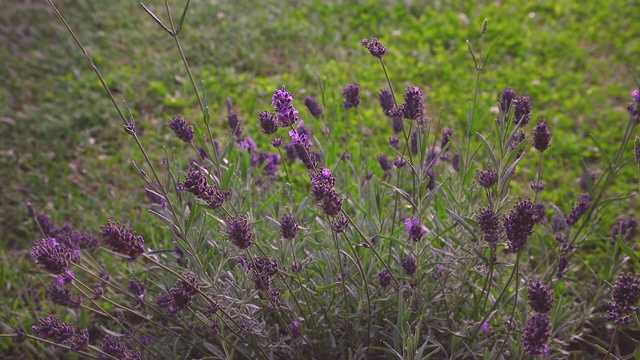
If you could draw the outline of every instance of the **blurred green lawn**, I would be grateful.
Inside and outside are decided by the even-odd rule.
[[[248,127],[256,129],[256,111],[268,108],[272,91],[283,84],[301,101],[305,94],[320,95],[320,83],[326,79],[327,102],[339,104],[343,85],[356,80],[365,89],[360,114],[382,152],[391,131],[378,108],[375,94],[386,83],[378,62],[357,43],[364,37],[377,36],[390,48],[385,60],[397,93],[411,84],[425,88],[428,113],[435,118],[442,111],[442,125],[455,128],[461,137],[477,76],[465,40],[478,50],[482,21],[488,19],[487,43],[496,43],[482,78],[478,121],[488,127],[496,116],[491,112],[504,86],[516,87],[519,95],[530,95],[534,105],[533,120],[544,118],[550,122],[554,136],[543,176],[548,185],[541,199],[569,205],[577,197],[576,180],[580,173],[580,157],[593,167],[603,167],[602,155],[613,155],[627,119],[625,107],[630,91],[636,87],[629,69],[637,67],[640,54],[640,7],[636,1],[345,1],[338,0],[278,1],[192,1],[181,39],[197,80],[204,82],[219,137],[226,135],[224,99],[230,97],[247,120]],[[129,223],[145,236],[154,232],[145,209],[143,186],[130,160],[142,161],[142,155],[121,129],[119,119],[94,74],[44,1],[0,1],[0,130],[0,226],[5,248],[27,248],[35,237],[23,203],[30,201],[39,209],[50,212],[57,222],[69,221],[80,229],[94,231],[109,218]],[[154,161],[162,159],[161,142],[170,138],[163,124],[176,113],[200,122],[198,106],[172,39],[145,14],[137,1],[64,1],[55,2],[93,57],[118,99],[128,104]],[[637,170],[629,165],[615,185],[616,191],[638,191]],[[518,175],[524,187],[535,174],[534,168],[521,168]],[[146,4],[165,20],[163,1],[147,0]],[[634,197],[620,206],[626,212],[640,209]],[[179,16],[184,1],[171,0],[174,18]],[[260,145],[267,146],[258,131],[251,132]],[[602,145],[598,150],[587,136],[596,136]]]

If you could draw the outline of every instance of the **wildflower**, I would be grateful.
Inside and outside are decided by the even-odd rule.
[[[61,321],[53,315],[50,315],[38,320],[38,326],[33,326],[32,330],[39,338],[48,340],[49,339],[58,344],[65,344],[70,341],[74,333],[73,323],[66,323]]]
[[[611,232],[612,244],[615,243],[617,238],[628,241],[633,239],[637,235],[638,231],[638,220],[634,217],[630,217],[626,218],[618,218],[616,222],[612,227]]]
[[[502,232],[502,228],[499,219],[498,215],[490,208],[481,208],[478,213],[477,216],[478,225],[484,236],[484,240],[495,250],[498,241]]]
[[[312,184],[311,193],[316,201],[321,201],[328,194],[335,184],[335,179],[332,175],[330,170],[324,167],[317,176],[311,178],[311,186]]]
[[[484,322],[481,326],[481,331],[485,332],[489,332],[493,330],[493,328],[488,322]]]
[[[250,137],[246,137],[248,138],[241,138],[237,140],[237,147],[243,150],[245,150],[249,152],[253,152],[257,150],[257,145],[254,140]]]
[[[56,225],[48,215],[44,213],[39,213],[36,215],[30,215],[35,217],[35,221],[37,226],[36,230],[41,230],[44,236],[51,237],[55,237],[57,230]],[[33,208],[30,208],[29,212],[33,213],[34,212]],[[31,205],[28,203],[28,207]]]
[[[266,291],[270,289],[270,279],[278,273],[278,266],[276,262],[270,259],[262,257],[257,257],[251,265],[251,269],[253,272],[253,276],[254,284],[256,289]]]
[[[180,279],[169,291],[171,298],[169,305],[169,310],[172,314],[187,308],[191,305],[193,297],[198,293],[199,286],[195,274],[188,271],[185,271],[181,276],[185,279]]]
[[[631,96],[633,97],[634,101],[640,103],[640,91],[636,89],[631,92]]]
[[[378,275],[380,287],[385,288],[389,285],[390,285],[392,278],[391,274],[385,269],[378,273]]]
[[[546,185],[544,182],[539,181],[537,182],[530,182],[530,185],[531,189],[537,193],[545,189]]]
[[[322,106],[318,101],[317,99],[310,95],[309,95],[305,97],[304,102],[305,105],[313,117],[317,119],[318,118],[322,115],[324,110]]]
[[[141,359],[141,354],[137,349],[133,350],[129,349],[125,343],[121,341],[116,337],[111,335],[107,335],[100,341],[100,349],[105,353],[109,355],[118,359],[129,360],[137,360]],[[107,357],[101,355],[98,359],[107,359]]]
[[[529,281],[527,288],[528,303],[535,312],[542,313],[548,313],[552,309],[553,305],[553,292],[549,290],[548,286],[543,285],[538,282]]]
[[[401,265],[403,269],[408,276],[413,276],[415,273],[417,269],[416,260],[413,256],[409,255],[410,256],[404,257],[401,261]]]
[[[281,157],[277,154],[265,152],[261,152],[255,157],[251,161],[251,165],[260,167],[264,165],[263,172],[268,176],[274,180],[278,169],[281,162]]]
[[[38,241],[34,244],[30,253],[30,257],[35,260],[39,267],[55,275],[63,274],[66,270],[72,257],[72,252],[66,247],[61,245],[53,238],[46,238]]]
[[[353,108],[357,108],[360,104],[360,88],[359,84],[355,83],[350,83],[343,89],[343,94],[345,101],[342,103],[346,110]]]
[[[300,334],[300,324],[298,321],[294,321],[287,326],[289,332],[292,337],[298,337]]]
[[[521,198],[515,205],[513,210],[504,218],[504,224],[506,236],[509,241],[507,247],[510,252],[520,252],[525,248],[528,238],[533,232],[533,228],[538,218],[538,216],[534,205],[529,198]]]
[[[280,224],[282,237],[286,239],[294,239],[297,234],[299,226],[296,220],[292,215],[288,214],[284,214],[281,219]]]
[[[362,39],[360,42],[361,45],[367,48],[371,55],[380,59],[387,53],[387,49],[377,38],[373,37],[368,39]]]
[[[275,136],[270,142],[273,147],[279,148],[282,144],[282,137],[280,136]]]
[[[316,167],[317,161],[311,152],[309,143],[305,134],[298,134],[296,130],[290,130],[289,133],[290,138],[291,136],[293,149],[295,152],[296,157],[300,159],[306,167],[306,168],[310,170]]]
[[[292,125],[298,121],[297,114],[298,112],[295,108],[291,103],[294,99],[292,95],[287,91],[284,84],[280,90],[275,90],[272,100],[271,105],[276,107],[275,111],[278,113],[277,117],[278,121],[282,127],[287,127]]]
[[[380,165],[383,171],[387,172],[391,170],[392,168],[392,163],[390,162],[388,157],[384,154],[380,154],[377,158],[378,162]]]
[[[551,334],[550,331],[550,317],[545,313],[534,313],[529,319],[524,329],[523,339],[525,350],[528,354],[533,355],[542,354],[546,347],[544,344],[549,338]]]
[[[101,298],[104,294],[104,288],[103,290],[102,286],[99,285],[93,288],[92,287],[93,297],[92,295],[92,300],[97,300]]]
[[[533,131],[533,144],[534,148],[543,153],[549,146],[551,138],[551,133],[548,125],[545,120],[541,120],[537,122],[535,127]]]
[[[427,232],[426,228],[420,225],[418,217],[413,218],[406,218],[405,221],[406,230],[411,240],[415,242],[421,241],[424,236]]]
[[[104,266],[103,266],[100,271],[98,275],[99,280],[100,278],[100,283],[102,286],[106,286],[109,282],[110,281],[110,277],[108,272]]]
[[[513,151],[524,141],[526,141],[526,137],[524,133],[520,131],[514,135],[511,141],[510,148],[511,151]],[[518,152],[517,156],[520,157],[522,156],[525,150],[523,145]]]
[[[71,339],[71,349],[74,351],[81,351],[87,347],[89,340],[89,333],[87,329],[81,329],[83,330],[78,329],[74,334]]]
[[[396,116],[394,115],[389,118],[391,119],[392,131],[397,134],[402,132],[404,127],[403,123],[403,119],[402,116]]]
[[[396,150],[399,150],[399,147],[400,137],[396,136],[389,138],[389,146],[390,146]]]
[[[332,218],[331,223],[332,230],[337,233],[341,233],[345,231],[348,226],[349,222],[349,218],[342,215],[339,215]]]
[[[295,273],[299,273],[302,269],[302,264],[301,262],[297,262],[293,264],[289,267],[289,268],[291,272]]]
[[[497,183],[498,179],[498,175],[497,171],[490,169],[485,169],[480,172],[478,177],[477,180],[478,184],[484,188],[488,188],[487,189],[492,187]]]
[[[178,115],[177,115],[171,119],[167,124],[167,125],[175,134],[178,138],[186,143],[188,143],[192,141],[194,134],[193,127],[188,125],[185,120],[184,120]]]
[[[514,124],[519,125],[519,124],[523,126],[529,123],[531,118],[532,104],[530,98],[527,96],[522,96],[513,100],[513,104],[515,109],[514,112]]]
[[[206,329],[208,333],[214,336],[218,335],[220,328],[220,326],[218,322],[214,320],[215,321],[212,321]]]
[[[409,147],[411,154],[416,155],[418,154],[418,132],[419,131],[415,130],[411,132],[410,141],[410,145]]]
[[[62,285],[70,284],[73,280],[75,274],[74,273],[72,269],[67,269],[62,275],[57,277],[55,280],[55,284],[59,286],[64,286]]]
[[[14,329],[14,333],[13,342],[17,343],[21,343],[25,341],[26,339],[26,333],[23,327],[17,327]]]
[[[277,118],[276,118],[275,114],[267,111],[261,111],[257,114],[262,128],[262,132],[266,134],[273,134],[277,132],[278,128]]]
[[[444,128],[443,128],[441,133],[442,135],[441,143],[440,147],[446,151],[448,151],[448,147],[447,146],[451,140],[455,137],[455,133],[453,129],[446,127]]]
[[[203,174],[198,170],[194,170],[185,174],[185,180],[181,184],[185,190],[193,194],[198,197],[202,195],[206,190],[208,186],[207,181]]]
[[[422,90],[418,87],[413,86],[407,88],[404,95],[404,99],[405,103],[402,108],[403,112],[404,118],[411,120],[419,120],[423,117],[424,111],[424,101],[423,94]]]
[[[388,117],[395,106],[395,102],[393,96],[393,94],[389,88],[382,88],[378,94],[378,99],[381,107],[385,115]]]
[[[82,298],[80,297],[74,300],[71,290],[62,287],[54,284],[47,290],[47,298],[54,303],[59,305],[73,309],[79,309],[82,305]]]
[[[245,219],[241,214],[236,217],[228,217],[226,221],[227,225],[227,235],[233,243],[233,244],[243,250],[246,249],[253,244],[252,238],[253,234],[252,230],[249,228],[247,219]]]
[[[128,255],[130,260],[134,260],[145,251],[143,238],[124,226],[120,223],[109,220],[105,226],[101,226],[100,230],[102,242],[111,249],[111,250],[121,254]]]
[[[145,284],[138,279],[133,278],[135,279],[130,279],[127,288],[128,291],[134,295],[140,300],[142,300],[147,290],[147,288]]]
[[[220,308],[218,303],[216,302],[212,302],[214,303],[209,303],[204,311],[204,312],[206,315],[210,315],[218,313],[219,308]]]
[[[232,102],[230,98],[226,98],[227,118],[227,123],[232,132],[233,136],[239,137],[242,133],[240,126],[241,121],[237,113],[233,110],[233,106]]]
[[[560,256],[558,264],[557,277],[558,279],[562,279],[564,277],[564,273],[565,273],[568,266],[568,257],[564,254]]]
[[[578,203],[571,211],[568,218],[566,220],[567,225],[571,227],[575,225],[578,221],[588,210],[591,205],[591,196],[587,193],[582,193],[578,198]]]
[[[631,316],[636,313],[638,307],[635,306],[640,298],[640,275],[629,273],[627,274],[621,273],[613,287],[613,291],[612,298],[613,302],[608,302],[609,309],[604,317],[618,325],[629,325],[632,321]]]
[[[500,103],[500,110],[502,114],[507,114],[512,104],[512,103],[516,96],[516,91],[512,88],[509,87],[505,87],[501,94]]]
[[[324,213],[330,216],[335,216],[341,211],[342,207],[343,200],[341,196],[337,192],[335,189],[331,188],[324,196],[321,204],[320,205]]]
[[[396,156],[394,159],[393,163],[396,168],[400,168],[404,167],[407,163],[407,161],[404,157],[400,157]]]

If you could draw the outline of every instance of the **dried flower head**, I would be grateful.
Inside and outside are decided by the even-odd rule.
[[[487,189],[492,187],[497,183],[498,179],[498,175],[497,171],[490,169],[486,169],[481,171],[480,172],[477,179],[478,184],[484,188],[488,188]]]
[[[371,55],[380,59],[387,53],[387,49],[377,38],[373,37],[368,39],[362,39],[360,42],[361,45],[367,48]]]
[[[550,317],[545,313],[534,313],[529,319],[524,329],[523,339],[525,351],[531,355],[541,354],[547,350],[545,344],[551,336],[550,329]]]
[[[313,117],[317,119],[318,118],[322,115],[324,111],[323,106],[319,103],[317,99],[310,95],[309,95],[305,97],[304,102],[305,105]]]
[[[355,83],[350,83],[344,88],[343,92],[344,100],[343,105],[347,111],[352,108],[357,108],[360,104],[360,88],[359,84]]]
[[[132,230],[127,228],[119,222],[114,222],[108,220],[107,224],[100,227],[101,241],[113,251],[128,256],[130,260],[134,260],[145,251],[144,246],[145,242],[141,236],[135,234]]]
[[[509,241],[507,249],[512,252],[520,252],[525,248],[528,238],[533,232],[533,227],[538,219],[537,212],[534,205],[529,198],[520,198],[512,210],[504,219],[504,224],[506,236]]]
[[[629,325],[632,321],[631,316],[636,313],[638,307],[635,306],[640,299],[640,275],[638,274],[633,275],[632,273],[621,273],[613,287],[612,297],[613,301],[608,303],[609,309],[604,317],[609,320],[610,320],[619,325]]]
[[[253,243],[253,234],[252,230],[248,227],[248,220],[241,215],[234,217],[230,217],[226,218],[227,230],[226,234],[233,243],[235,245],[239,248],[244,250],[250,247]]]
[[[528,302],[531,307],[535,312],[542,313],[549,313],[553,306],[553,292],[549,290],[549,287],[541,284],[537,281],[532,281],[530,280],[528,284],[527,289]]]
[[[550,129],[546,120],[541,120],[536,123],[536,125],[533,131],[533,144],[534,148],[541,152],[543,152],[549,148],[551,138],[551,134]]]
[[[405,90],[404,99],[405,103],[402,107],[404,118],[411,120],[419,120],[423,117],[424,113],[424,98],[422,90],[418,87],[414,86],[410,86]]]
[[[50,315],[38,320],[38,326],[33,326],[32,331],[40,338],[50,340],[57,344],[65,344],[69,342],[74,334],[74,327],[73,323],[66,323],[61,321],[53,315]]]
[[[421,225],[418,218],[414,217],[415,218],[406,218],[405,221],[406,231],[412,241],[416,242],[421,241],[423,237],[427,234],[427,229]]]
[[[284,214],[281,219],[280,223],[281,233],[282,237],[286,239],[292,239],[296,237],[299,227],[295,217],[289,214]]]
[[[178,115],[177,115],[171,119],[167,124],[167,125],[175,134],[178,138],[188,144],[193,139],[194,133],[193,127],[188,125],[187,122]]]
[[[516,125],[520,124],[523,126],[529,123],[531,118],[532,110],[532,104],[530,98],[527,96],[521,96],[513,100],[514,109],[514,118],[513,120]]]

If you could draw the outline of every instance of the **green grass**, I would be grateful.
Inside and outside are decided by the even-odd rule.
[[[357,42],[364,37],[377,36],[390,48],[385,60],[397,95],[411,84],[426,89],[427,113],[446,126],[463,129],[472,99],[476,74],[465,40],[478,52],[481,24],[488,18],[487,43],[492,44],[490,61],[483,75],[478,102],[479,129],[489,129],[495,118],[491,112],[503,87],[510,86],[533,100],[533,120],[547,118],[553,130],[552,146],[545,154],[547,167],[542,174],[547,186],[540,199],[565,205],[567,213],[580,191],[576,190],[581,158],[593,169],[602,169],[617,147],[627,116],[623,105],[636,85],[630,72],[640,55],[640,44],[635,37],[640,31],[640,10],[633,2],[521,1],[486,2],[481,4],[465,1],[265,1],[229,2],[192,1],[181,40],[195,77],[206,89],[217,136],[226,137],[224,99],[230,97],[254,134],[258,133],[257,111],[267,108],[273,90],[283,84],[301,100],[304,94],[321,95],[321,83],[326,89],[327,103],[339,103],[343,86],[355,80],[365,89],[359,115],[365,126],[364,132],[383,153],[390,130],[386,119],[377,106],[376,92],[386,83],[378,65]],[[143,184],[130,161],[142,162],[142,155],[122,130],[120,120],[88,64],[45,3],[0,0],[0,47],[9,51],[0,52],[0,179],[0,226],[3,230],[3,264],[16,254],[27,260],[25,253],[37,236],[23,206],[27,201],[61,221],[94,233],[108,218],[132,224],[144,237],[153,237],[159,227],[146,212]],[[102,72],[119,102],[125,100],[135,117],[144,144],[158,163],[163,156],[160,139],[170,139],[164,123],[175,114],[183,114],[203,127],[196,100],[172,39],[149,18],[135,1],[114,0],[109,2],[73,1],[56,2]],[[615,184],[613,190],[627,193],[638,190],[637,170],[629,165]],[[536,168],[520,168],[517,178],[524,188],[534,177]],[[620,212],[638,213],[637,197],[620,203]],[[146,3],[166,22],[161,0]],[[8,284],[19,281],[6,267],[2,270]],[[342,108],[329,108],[329,113],[341,120]],[[588,138],[593,134],[599,141],[599,148]],[[183,1],[170,1],[176,10]],[[265,137],[255,136],[257,142],[265,144]],[[15,289],[9,289],[6,296],[15,296]],[[349,126],[358,126],[353,116]]]

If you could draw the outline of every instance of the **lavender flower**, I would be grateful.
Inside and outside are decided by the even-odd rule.
[[[359,84],[355,83],[350,83],[343,89],[343,94],[345,101],[342,103],[346,110],[353,108],[357,108],[360,104],[360,88]]]
[[[455,133],[453,129],[446,127],[444,129],[443,127],[441,134],[442,134],[441,145],[440,147],[446,151],[450,150],[447,146],[451,140],[455,137]]]
[[[296,157],[302,161],[306,168],[310,170],[316,167],[317,161],[315,157],[312,153],[310,149],[310,144],[307,140],[307,136],[304,134],[298,134],[296,130],[290,130],[289,133],[290,138],[291,136],[293,149],[295,152]]]
[[[288,214],[284,214],[281,219],[280,224],[282,237],[286,239],[292,239],[296,237],[299,228],[298,224],[296,220],[292,215]]]
[[[489,332],[493,330],[493,328],[488,322],[484,322],[481,326],[481,330],[484,332]]]
[[[74,334],[71,339],[71,349],[74,351],[81,351],[86,348],[89,342],[89,333],[87,329],[81,329],[83,330],[78,329]]]
[[[525,350],[528,354],[533,355],[541,354],[546,351],[546,346],[544,345],[548,340],[551,335],[550,330],[550,317],[545,313],[534,313],[529,319],[524,329],[523,339]]]
[[[178,115],[177,115],[171,119],[167,124],[167,125],[175,134],[178,138],[186,143],[188,143],[192,141],[194,134],[193,127],[188,125],[185,120],[184,120]]]
[[[241,121],[237,113],[233,109],[233,105],[231,99],[227,97],[226,99],[227,117],[227,123],[232,132],[233,136],[239,137],[242,133],[240,126]]]
[[[606,313],[605,318],[612,321],[616,324],[621,325],[629,325],[632,321],[631,316],[636,313],[638,307],[635,306],[640,299],[640,275],[629,273],[627,274],[621,273],[618,278],[613,288],[612,298],[613,302],[608,302],[609,309]]]
[[[526,141],[526,137],[524,133],[522,131],[518,131],[513,137],[510,144],[510,150],[513,151],[524,141]],[[524,146],[523,145],[518,152],[517,156],[520,157],[522,156],[525,150]]]
[[[640,91],[637,89],[636,89],[631,92],[631,96],[632,96],[635,102],[640,103]]]
[[[390,116],[391,111],[395,108],[395,102],[393,96],[393,94],[389,88],[382,88],[378,94],[378,99],[381,107],[383,111],[386,116]],[[396,132],[395,127],[394,128],[394,132]]]
[[[402,115],[398,116],[393,115],[389,118],[391,119],[392,130],[395,134],[400,133],[402,132],[404,127]]]
[[[497,171],[490,169],[487,169],[480,171],[479,175],[477,179],[478,184],[484,188],[488,188],[487,189],[492,187],[497,183],[498,179],[498,175]]]
[[[336,215],[338,216],[334,216],[331,220],[331,224],[332,230],[336,233],[341,233],[345,231],[348,226],[349,222],[349,218],[342,215]]]
[[[401,266],[406,274],[409,276],[413,276],[415,273],[417,269],[416,260],[413,256],[409,255],[410,256],[404,257],[401,261]]]
[[[142,237],[135,234],[132,230],[127,228],[120,223],[109,220],[105,226],[101,226],[100,231],[102,242],[111,249],[111,250],[124,255],[128,255],[130,260],[135,260],[140,255],[144,253],[144,241]]]
[[[141,359],[141,353],[136,349],[135,351],[128,348],[126,344],[122,341],[118,340],[118,338],[114,336],[110,335],[106,335],[100,342],[100,349],[105,353],[109,355],[118,359],[129,360],[137,360]],[[107,359],[107,357],[101,355],[99,358],[100,360]]]
[[[535,312],[542,313],[549,313],[553,306],[553,292],[548,289],[550,288],[537,282],[529,281],[527,288],[528,303]]]
[[[497,243],[502,233],[502,228],[499,217],[492,209],[487,207],[488,208],[480,208],[477,215],[477,219],[478,225],[483,234],[485,240],[494,250],[497,246]]]
[[[558,264],[557,277],[558,279],[562,279],[564,277],[564,273],[565,273],[568,266],[568,257],[564,254],[560,256]]]
[[[320,206],[324,213],[330,216],[335,216],[339,214],[342,208],[343,199],[337,192],[335,189],[331,188],[323,197],[322,202]]]
[[[61,321],[53,315],[50,315],[38,320],[38,326],[33,326],[32,330],[39,338],[50,340],[57,344],[65,344],[69,342],[74,334],[74,328],[73,323],[66,323]]]
[[[298,121],[297,113],[299,112],[295,108],[291,103],[294,99],[292,95],[287,91],[284,84],[280,90],[275,90],[272,100],[271,105],[276,107],[275,111],[278,113],[277,118],[279,122],[281,127],[287,127],[292,125]]]
[[[310,95],[309,95],[305,97],[304,102],[305,105],[313,117],[317,119],[318,118],[322,115],[324,110],[322,106],[318,101],[317,99]]]
[[[246,137],[248,138],[238,138],[237,141],[237,147],[240,149],[245,150],[251,153],[256,151],[257,149],[257,145],[254,140],[250,137]]]
[[[267,111],[261,111],[257,114],[262,128],[262,132],[266,134],[272,134],[276,133],[279,127],[278,126],[277,118],[275,114]]]
[[[145,292],[146,294],[147,289],[146,285],[138,279],[133,278],[129,280],[129,283],[127,287],[127,290],[135,296],[141,301],[143,299]]]
[[[460,170],[460,158],[459,154],[456,153],[455,152],[451,158],[451,164],[454,171],[459,172]]]
[[[186,270],[181,276],[185,279],[180,279],[169,291],[171,298],[169,305],[169,311],[172,313],[176,313],[187,308],[191,305],[193,297],[197,294],[200,287],[195,274]]]
[[[534,205],[529,198],[520,198],[511,212],[505,217],[504,222],[506,236],[509,241],[507,249],[512,252],[520,252],[525,248],[528,238],[533,232],[533,227],[538,219],[537,212]]]
[[[329,192],[335,184],[335,179],[331,172],[328,168],[324,168],[316,174],[318,175],[312,177],[311,180],[312,187],[311,192],[313,196],[316,201],[321,201]]]
[[[67,248],[58,243],[54,238],[46,238],[38,241],[33,245],[30,257],[35,260],[39,267],[53,274],[59,275],[65,272],[73,256],[71,251]]]
[[[270,142],[273,147],[277,148],[281,147],[282,143],[282,137],[280,136],[275,136]]]
[[[502,114],[507,114],[512,104],[512,103],[516,96],[516,91],[512,88],[509,87],[505,87],[501,94],[500,103],[500,110]]]
[[[362,39],[360,42],[361,45],[367,48],[371,55],[380,59],[387,53],[387,49],[377,38],[373,37],[368,39]]]
[[[395,167],[399,169],[403,167],[407,164],[408,161],[403,157],[399,157],[398,156],[394,157],[393,163]]]
[[[228,217],[226,221],[227,226],[227,230],[226,234],[234,244],[239,248],[243,250],[249,248],[253,243],[252,239],[253,233],[251,229],[249,228],[247,219],[245,219],[241,214],[236,217]]]
[[[287,328],[291,336],[295,338],[296,337],[300,336],[300,324],[298,321],[294,321],[288,325]]]
[[[270,259],[262,257],[257,257],[251,265],[251,269],[253,272],[253,277],[254,283],[256,290],[266,291],[270,290],[270,279],[278,273],[278,266],[276,262]]]
[[[383,171],[388,172],[391,170],[393,165],[392,164],[386,154],[380,154],[377,158],[378,162],[380,165]]]
[[[423,117],[424,111],[424,99],[422,90],[419,87],[413,86],[407,88],[404,95],[404,99],[405,103],[402,108],[403,112],[404,118],[411,120],[419,120]]]
[[[421,241],[423,237],[427,234],[426,228],[420,225],[418,217],[413,218],[406,218],[405,221],[406,230],[411,240],[415,242]]]
[[[639,165],[640,163],[640,137],[636,136],[634,140],[634,154],[635,160]]]
[[[530,186],[533,191],[537,193],[545,189],[546,185],[545,183],[540,181],[536,182],[532,182],[534,181],[530,182]]]
[[[514,112],[514,124],[518,125],[520,124],[523,126],[529,123],[530,119],[531,119],[532,105],[530,98],[527,96],[521,96],[512,101],[515,109]]]
[[[54,303],[59,305],[73,309],[79,309],[82,305],[82,298],[80,297],[74,300],[71,290],[64,288],[54,284],[47,291],[47,298]]]
[[[535,127],[533,131],[533,144],[534,148],[543,153],[549,146],[551,138],[551,133],[548,125],[546,120],[541,120],[537,122]]]
[[[578,198],[578,203],[571,211],[568,218],[566,220],[567,225],[571,227],[575,225],[578,221],[588,210],[591,205],[591,196],[587,193],[582,193]]]
[[[389,138],[389,146],[399,151],[399,147],[400,137],[396,136],[392,136],[394,137]]]
[[[17,327],[14,329],[14,333],[13,342],[16,343],[21,343],[25,341],[26,339],[26,333],[23,327]]]
[[[389,285],[390,285],[392,278],[391,274],[385,269],[378,273],[378,275],[380,287],[385,288]]]
[[[205,193],[208,187],[207,181],[203,174],[198,170],[194,170],[185,174],[185,180],[181,184],[185,190],[193,194],[198,197]]]
[[[618,218],[616,222],[612,227],[611,232],[612,244],[615,244],[617,237],[624,241],[629,241],[633,239],[637,235],[638,231],[638,220],[634,217],[630,217],[626,218]]]

